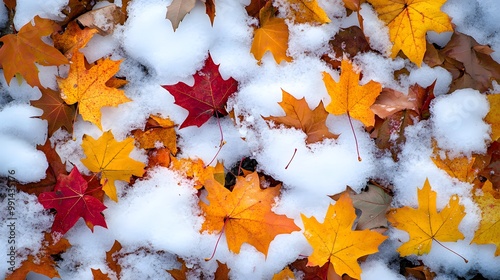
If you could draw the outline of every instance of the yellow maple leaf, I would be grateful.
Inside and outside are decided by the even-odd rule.
[[[141,177],[143,175],[145,164],[129,157],[130,152],[134,149],[133,138],[127,138],[120,142],[116,141],[110,131],[106,131],[97,140],[88,135],[83,135],[83,140],[81,145],[86,156],[88,156],[80,161],[91,171],[96,173],[101,172],[101,183],[103,186],[103,190],[112,200],[117,201],[117,196],[115,184],[116,179],[129,182],[132,175]]]
[[[360,257],[378,252],[378,247],[387,237],[377,232],[366,229],[361,231],[357,230],[352,230],[356,216],[352,201],[348,194],[344,192],[334,205],[330,205],[328,209],[323,223],[319,223],[315,217],[308,218],[301,213],[302,220],[304,224],[304,235],[313,248],[313,252],[309,258],[308,266],[322,266],[327,263],[332,263],[336,273],[340,275],[347,274],[352,277],[360,279],[361,269],[357,261]]]
[[[275,60],[278,64],[284,60],[288,62],[292,60],[286,53],[288,48],[289,31],[284,19],[275,17],[274,15],[275,9],[272,5],[272,1],[269,1],[260,11],[260,28],[256,29],[254,33],[254,39],[250,51],[259,62],[267,51],[270,51],[273,55]]]
[[[297,23],[317,23],[322,24],[331,22],[331,21],[325,11],[321,8],[316,0],[288,0],[290,6],[291,16],[293,20]]]
[[[295,225],[293,220],[283,215],[279,215],[273,212],[272,209],[275,199],[280,193],[280,185],[261,189],[260,182],[258,175],[255,171],[245,177],[238,176],[234,187],[232,191],[227,189],[214,179],[205,181],[205,188],[208,192],[207,199],[210,204],[200,201],[199,206],[205,214],[205,220],[202,225],[201,232],[207,231],[212,232],[222,232],[225,234],[229,250],[237,254],[240,250],[243,243],[248,243],[267,256],[268,249],[270,244],[274,239],[276,235],[290,233],[301,229]]]
[[[493,189],[492,184],[489,180],[484,183],[483,189],[482,187],[483,195],[481,196],[474,196],[474,200],[481,210],[481,218],[479,227],[476,231],[472,240],[471,243],[482,244],[494,244],[496,247],[495,256],[500,256],[500,200],[494,197],[500,195],[495,191]]]
[[[491,135],[492,133],[492,141],[497,141],[500,137],[500,94],[494,94],[490,95],[487,95],[488,100],[490,105],[490,109],[484,120],[491,125],[492,130]]]
[[[432,143],[433,149],[433,155],[430,157],[437,167],[443,170],[452,177],[464,182],[472,183],[476,177],[479,170],[474,168],[475,161],[475,157],[473,156],[470,158],[463,156],[452,158],[446,152],[444,160],[441,156],[439,148],[437,146],[437,142],[433,139]]]
[[[431,190],[430,182],[426,179],[423,188],[418,190],[418,196],[419,208],[415,209],[407,206],[400,208],[389,210],[387,216],[388,221],[396,228],[408,232],[410,237],[408,241],[402,244],[397,250],[403,257],[413,254],[420,255],[426,254],[430,252],[433,240],[440,242],[451,242],[464,239],[464,235],[459,231],[458,226],[465,215],[464,206],[459,204],[459,199],[457,195],[453,195],[450,199],[446,207],[439,212],[437,211],[436,200],[436,192]]]
[[[336,115],[341,115],[346,113],[351,117],[360,121],[367,127],[374,125],[375,120],[375,116],[370,107],[375,101],[382,89],[381,85],[377,82],[371,81],[364,85],[359,85],[359,73],[354,72],[352,64],[348,60],[344,59],[341,64],[341,72],[340,81],[338,84],[327,72],[323,72],[323,79],[328,93],[332,99],[331,103],[327,105],[325,109],[330,113]]]
[[[62,96],[66,103],[70,105],[78,102],[78,110],[84,120],[89,121],[102,129],[101,124],[101,108],[105,106],[116,106],[123,103],[132,101],[124,95],[124,91],[116,88],[105,85],[119,70],[121,61],[113,61],[109,59],[102,59],[97,61],[96,64],[87,69],[85,58],[83,54],[79,52],[74,52],[72,58],[68,77],[65,79],[58,77],[57,80],[61,90]]]
[[[445,0],[366,0],[372,4],[378,14],[380,19],[386,23],[389,29],[390,40],[393,42],[392,55],[394,59],[400,50],[413,62],[419,66],[421,65],[426,49],[426,40],[425,38],[427,31],[431,30],[439,33],[453,30],[450,19],[447,14],[443,13],[439,8],[447,1]]]

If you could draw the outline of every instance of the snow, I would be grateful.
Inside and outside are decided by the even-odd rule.
[[[117,139],[124,140],[132,129],[142,128],[150,114],[159,114],[179,124],[187,117],[187,111],[174,104],[174,99],[161,85],[193,82],[192,74],[201,69],[209,51],[224,78],[232,77],[239,81],[239,90],[228,102],[228,110],[233,110],[240,118],[211,119],[200,128],[190,127],[178,131],[181,157],[201,158],[207,164],[218,151],[220,142],[219,120],[225,143],[217,157],[228,169],[246,156],[257,159],[259,171],[283,182],[282,193],[274,208],[275,212],[286,215],[302,226],[300,214],[322,218],[332,200],[328,196],[343,191],[347,184],[358,192],[371,177],[393,183],[395,193],[393,206],[417,206],[417,191],[428,177],[433,190],[437,192],[438,208],[444,206],[453,194],[458,194],[467,214],[459,227],[466,237],[463,241],[443,243],[448,247],[468,259],[469,264],[435,243],[430,254],[418,258],[442,278],[470,277],[475,271],[493,279],[500,274],[500,259],[494,256],[494,246],[469,244],[481,218],[470,194],[472,186],[452,178],[433,164],[431,139],[435,139],[439,147],[456,155],[484,153],[489,142],[489,126],[482,120],[490,108],[486,98],[475,90],[464,89],[446,96],[452,77],[444,68],[415,67],[405,59],[388,57],[391,48],[386,29],[368,4],[362,4],[365,31],[370,40],[371,47],[379,52],[359,54],[354,58],[355,68],[364,70],[362,83],[374,80],[387,87],[405,92],[414,83],[426,88],[436,79],[435,98],[431,107],[431,119],[407,128],[399,162],[393,162],[388,154],[380,154],[361,123],[353,120],[362,162],[357,161],[356,145],[347,117],[330,115],[326,121],[330,131],[340,137],[306,146],[304,132],[270,126],[261,116],[280,116],[284,113],[279,104],[284,89],[297,98],[305,98],[312,109],[322,100],[325,105],[331,102],[322,80],[322,72],[327,71],[337,82],[340,74],[320,60],[329,40],[340,28],[358,24],[356,15],[346,16],[340,0],[319,0],[332,20],[331,24],[319,26],[290,24],[289,54],[294,62],[276,64],[271,54],[265,54],[260,66],[249,51],[252,41],[252,20],[247,16],[244,7],[250,0],[217,0],[217,12],[213,28],[201,2],[182,21],[175,33],[165,16],[170,0],[130,0],[127,23],[105,38],[97,34],[83,51],[90,62],[109,55],[114,60],[124,59],[119,75],[127,78],[126,94],[132,101],[113,108],[103,108],[102,126],[104,131],[111,130]],[[66,235],[72,246],[61,258],[59,272],[63,279],[91,279],[90,267],[110,273],[105,262],[105,254],[117,239],[122,244],[124,255],[120,261],[123,279],[170,278],[165,270],[179,268],[175,254],[187,260],[188,266],[197,267],[192,279],[199,278],[201,271],[214,272],[217,266],[216,259],[229,265],[231,279],[268,279],[298,257],[310,254],[311,248],[301,232],[277,236],[270,246],[267,257],[248,244],[243,245],[239,254],[229,252],[223,235],[213,260],[204,262],[213,252],[218,235],[199,232],[202,221],[197,196],[191,181],[166,168],[155,168],[132,186],[117,182],[119,203],[105,198],[107,229],[96,227],[92,234],[81,219]],[[13,79],[8,87],[2,74],[0,80],[3,92],[0,96],[0,177],[9,176],[9,170],[15,170],[14,178],[22,182],[35,182],[43,178],[47,165],[45,157],[35,146],[46,141],[47,122],[34,117],[41,115],[41,111],[29,105],[29,101],[40,98],[40,91]],[[500,61],[499,3],[495,1],[449,0],[443,7],[459,30],[496,50],[492,57]],[[37,252],[43,231],[52,225],[52,215],[42,209],[35,196],[18,192],[16,213],[19,222],[17,236],[22,259],[29,250]],[[408,235],[392,228],[386,233],[391,237],[380,247],[381,252],[370,257],[362,265],[362,279],[402,279],[397,268],[388,264],[397,257],[395,250]],[[73,135],[57,131],[50,140],[69,169],[75,164],[83,173],[88,171],[80,162],[84,155],[80,145],[83,134],[98,138],[103,131],[77,117]],[[62,17],[60,10],[68,1],[42,1],[18,0],[15,22],[17,30],[36,15],[57,19]],[[40,67],[42,84],[56,89],[55,75],[64,75],[68,68]],[[444,45],[451,34],[430,34],[431,41]],[[7,271],[6,255],[0,254],[0,276]],[[147,161],[145,153],[137,148],[131,156],[143,162]],[[394,71],[407,69],[410,75],[394,78]],[[0,8],[0,24],[6,17],[6,11]],[[7,220],[0,214],[2,229]],[[0,239],[5,240],[3,230]]]

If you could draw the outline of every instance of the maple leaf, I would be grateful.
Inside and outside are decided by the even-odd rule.
[[[56,66],[69,63],[67,58],[56,49],[42,41],[41,37],[50,35],[52,33],[60,30],[60,27],[53,21],[35,16],[33,25],[29,22],[21,28],[17,34],[9,34],[0,38],[0,40],[3,44],[0,50],[0,64],[4,71],[5,79],[9,85],[13,76],[17,73],[21,74],[29,85],[41,88],[42,87],[38,77],[38,69],[35,63],[45,66]]]
[[[360,279],[361,269],[357,261],[360,257],[378,252],[378,246],[388,237],[374,231],[366,230],[352,230],[356,217],[355,210],[352,204],[352,201],[348,194],[343,194],[334,205],[330,205],[325,216],[323,223],[319,223],[315,217],[308,218],[303,214],[301,214],[302,220],[304,224],[304,235],[309,243],[313,247],[313,251],[309,258],[308,266],[323,265],[331,262],[337,274],[341,275],[345,273],[354,278]]]
[[[117,201],[117,196],[115,184],[116,179],[129,182],[131,175],[139,176],[143,176],[145,164],[141,162],[132,159],[128,156],[134,147],[133,138],[127,138],[120,142],[115,140],[111,131],[105,131],[97,140],[88,135],[83,135],[83,140],[81,145],[86,156],[88,156],[80,161],[91,171],[96,173],[101,172],[101,183],[103,186],[103,190],[112,200]]]
[[[500,256],[500,240],[499,236],[500,230],[500,200],[494,196],[500,195],[493,188],[491,181],[486,181],[482,189],[483,195],[479,196],[475,195],[473,196],[474,200],[481,210],[481,218],[479,227],[476,231],[472,240],[471,243],[482,244],[494,244],[496,247],[495,256]]]
[[[365,0],[343,0],[344,6],[348,9],[349,9],[353,11],[359,11],[361,7],[360,8],[361,4],[365,2]]]
[[[109,59],[100,59],[91,67],[87,69],[85,58],[83,54],[79,52],[75,52],[72,58],[68,77],[64,79],[59,77],[57,79],[58,84],[62,92],[62,96],[66,103],[70,105],[78,102],[78,110],[84,120],[89,121],[101,129],[101,108],[105,106],[116,106],[123,103],[132,101],[124,95],[124,91],[116,88],[105,85],[119,69],[121,61],[113,61]]]
[[[389,29],[390,40],[393,42],[392,53],[392,58],[396,57],[400,50],[414,63],[420,66],[422,62],[426,49],[426,40],[425,38],[427,31],[431,30],[439,33],[453,30],[450,19],[447,14],[443,13],[440,8],[447,0],[397,0],[393,1],[381,0],[367,0],[374,8],[378,14],[380,19],[386,23]]]
[[[76,114],[76,106],[72,105],[67,105],[61,97],[59,92],[48,88],[41,87],[40,90],[42,92],[42,96],[39,100],[31,101],[31,105],[40,109],[44,111],[40,118],[47,120],[48,124],[48,136],[51,137],[54,132],[63,127],[71,134],[73,131],[73,122],[75,118]]]
[[[55,258],[67,250],[71,245],[66,238],[62,238],[55,240],[52,234],[45,232],[44,235],[44,240],[41,248],[35,256],[29,255],[27,259],[22,262],[20,266],[13,273],[6,275],[5,280],[12,280],[27,279],[27,275],[31,272],[33,272],[44,275],[50,278],[61,278],[56,268],[57,264]]]
[[[323,24],[331,22],[331,21],[325,11],[321,8],[316,0],[287,0],[289,5],[291,14],[291,18],[297,23],[316,23]]]
[[[472,156],[471,158],[464,156],[451,157],[448,152],[444,152],[444,159],[442,155],[442,151],[437,147],[437,141],[433,138],[432,144],[433,150],[433,154],[431,157],[432,160],[437,167],[443,170],[450,176],[464,182],[471,183],[475,180],[479,170],[475,168],[475,156]]]
[[[98,31],[94,29],[86,27],[82,29],[76,22],[72,21],[67,26],[63,33],[53,33],[51,36],[54,42],[54,47],[61,51],[68,59],[71,59],[74,53],[78,52],[79,49],[83,48]]]
[[[382,89],[379,83],[371,81],[364,85],[360,86],[359,83],[359,73],[354,72],[352,64],[347,59],[342,60],[340,81],[338,84],[327,72],[323,72],[323,79],[328,93],[332,99],[331,103],[327,105],[325,109],[330,113],[336,115],[341,115],[346,113],[351,117],[360,120],[366,127],[373,126],[375,121],[374,114],[370,109],[370,107],[375,101]]]
[[[57,182],[57,176],[61,174],[66,175],[67,173],[65,164],[62,163],[61,159],[54,148],[52,148],[51,143],[49,139],[47,139],[44,145],[38,145],[36,149],[42,151],[45,155],[49,166],[47,167],[45,178],[38,182],[23,184],[17,183],[16,186],[17,189],[28,193],[38,195],[43,192],[49,192],[53,190]]]
[[[84,219],[88,227],[93,231],[93,227],[97,225],[108,228],[101,212],[107,208],[100,201],[87,193],[88,184],[75,165],[69,175],[59,175],[54,191],[50,192],[41,193],[38,197],[39,202],[47,209],[53,208],[57,211],[52,228],[52,231],[64,234],[77,222],[80,217]]]
[[[171,169],[179,171],[186,177],[194,180],[194,187],[197,189],[201,189],[207,180],[213,179],[217,181],[222,184],[224,184],[224,167],[222,163],[218,162],[215,167],[213,166],[205,166],[204,162],[200,159],[193,160],[191,159],[180,159],[172,158]]]
[[[490,109],[488,113],[485,117],[484,119],[491,127],[491,137],[493,141],[497,141],[500,137],[500,94],[490,94],[492,95],[487,95],[487,98],[490,105]]]
[[[112,34],[114,30],[119,23],[124,22],[125,15],[122,11],[122,9],[114,4],[111,4],[89,11],[75,18],[79,25],[97,30],[100,35],[105,36]]]
[[[91,270],[93,277],[94,280],[111,280],[111,279],[107,273],[106,274],[101,271],[101,269],[95,269],[91,268]]]
[[[144,149],[154,149],[158,143],[160,143],[165,147],[169,149],[174,155],[177,153],[176,137],[175,126],[174,122],[167,118],[167,119],[152,115],[148,119],[144,130],[136,130],[132,131],[134,138],[139,144],[140,147]]]
[[[464,235],[459,231],[458,226],[465,215],[464,206],[459,204],[459,199],[456,194],[451,197],[447,206],[438,213],[436,206],[436,192],[432,191],[428,179],[426,179],[423,188],[418,190],[418,196],[419,208],[415,209],[407,206],[395,209],[390,209],[387,215],[388,221],[396,228],[408,232],[410,236],[409,240],[400,246],[397,250],[402,257],[407,256],[412,254],[421,255],[429,253],[431,249],[432,241],[443,242],[451,242],[464,239]]]
[[[254,31],[254,37],[250,51],[259,62],[260,62],[266,52],[270,50],[277,64],[284,60],[288,62],[292,61],[292,58],[287,56],[286,52],[288,48],[289,31],[284,19],[275,17],[274,15],[276,10],[272,5],[272,1],[269,1],[260,11],[260,27]]]
[[[288,280],[295,279],[295,276],[292,270],[291,270],[287,267],[286,267],[278,273],[274,274],[272,280]]]
[[[322,100],[314,110],[310,109],[304,97],[299,100],[295,98],[289,93],[282,89],[282,101],[278,103],[286,113],[286,116],[282,117],[271,116],[262,118],[268,121],[273,121],[278,124],[281,124],[289,128],[293,127],[302,130],[307,136],[306,143],[310,144],[321,141],[326,138],[331,138],[335,139],[339,136],[331,133],[325,123],[328,116],[328,112],[324,108]]]
[[[182,82],[172,85],[163,85],[162,87],[169,91],[175,97],[175,103],[189,111],[188,116],[180,126],[180,129],[186,127],[195,125],[199,127],[209,120],[211,116],[219,114],[224,115],[228,115],[225,106],[228,99],[238,88],[238,82],[231,77],[225,80],[222,77],[219,71],[219,66],[214,63],[210,55],[209,55],[205,62],[205,66],[194,75],[194,84],[192,87]]]
[[[276,214],[271,210],[276,197],[279,195],[281,186],[270,187],[265,189],[261,189],[258,174],[255,172],[243,177],[237,177],[237,181],[232,191],[230,191],[221,184],[215,180],[206,180],[205,187],[208,193],[207,198],[210,204],[200,201],[199,205],[205,215],[205,220],[200,231],[216,232],[225,233],[226,238],[229,250],[238,254],[243,243],[248,243],[267,256],[268,249],[270,244],[276,235],[289,233],[300,230],[291,219],[283,215]]]
[[[122,269],[119,263],[115,257],[113,257],[114,254],[118,252],[122,249],[122,245],[116,239],[109,251],[106,252],[106,262],[109,268],[116,273],[116,276],[119,277]]]

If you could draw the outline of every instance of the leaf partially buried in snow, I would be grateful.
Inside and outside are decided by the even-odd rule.
[[[205,220],[201,228],[201,232],[205,231],[217,233],[223,232],[225,234],[228,246],[230,251],[238,254],[244,242],[253,246],[265,255],[267,255],[270,244],[278,234],[285,234],[300,230],[295,224],[293,220],[283,215],[279,215],[273,212],[272,209],[275,199],[280,193],[280,185],[263,189],[261,188],[258,174],[255,172],[243,177],[237,177],[237,181],[232,191],[230,191],[221,184],[215,180],[206,180],[205,187],[208,193],[207,198],[209,205],[201,201],[199,204],[205,216]]]

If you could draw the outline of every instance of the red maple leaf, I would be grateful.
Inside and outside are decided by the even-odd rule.
[[[89,194],[100,189],[93,189],[89,190],[87,181],[81,175],[76,166],[72,170],[69,175],[59,175],[57,181],[54,191],[50,192],[41,193],[38,197],[39,202],[47,209],[52,208],[56,209],[57,213],[52,227],[52,231],[64,234],[77,222],[80,217],[83,217],[88,227],[93,231],[93,226],[98,225],[107,228],[102,211],[107,208],[100,200]]]
[[[180,126],[182,128],[195,125],[199,127],[209,120],[212,115],[227,115],[225,105],[230,95],[236,91],[239,83],[231,77],[225,81],[221,76],[219,70],[219,66],[214,63],[210,55],[209,55],[205,62],[205,66],[194,75],[195,84],[192,87],[182,82],[172,85],[163,85],[162,87],[169,91],[175,97],[175,103],[189,111],[188,116]]]

